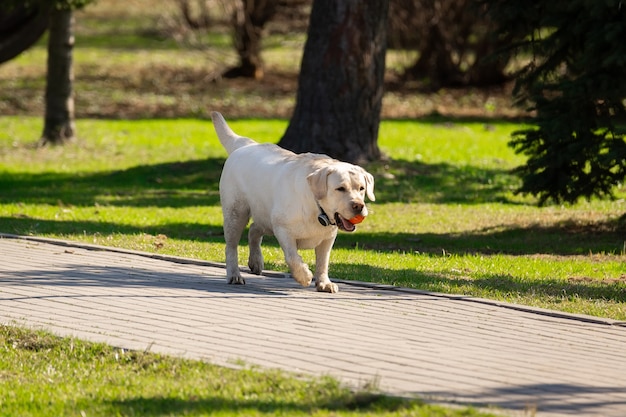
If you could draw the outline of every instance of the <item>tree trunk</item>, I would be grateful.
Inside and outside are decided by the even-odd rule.
[[[500,35],[497,37],[493,36],[496,32],[495,24],[487,19],[487,31],[485,35],[479,39],[475,48],[476,59],[474,64],[469,70],[469,81],[470,85],[482,87],[485,86],[503,84],[510,79],[505,71],[510,60],[497,51],[504,50],[507,46],[512,45],[514,38],[509,35]]]
[[[191,0],[177,0],[179,10],[180,10],[182,17],[187,26],[193,30],[210,28],[211,22],[211,18],[209,12],[209,8],[205,0],[201,0],[197,1],[197,7],[199,10],[196,15],[192,10],[193,8],[190,3]]]
[[[43,133],[40,141],[40,145],[51,144],[61,144],[73,139],[75,134],[73,84],[72,54],[74,42],[74,19],[72,10],[58,9],[53,9],[50,16],[46,88],[45,97],[45,121]]]
[[[49,20],[49,8],[46,4],[36,5],[25,5],[21,4],[16,6],[16,8],[7,12],[2,10],[3,15],[0,15],[0,64],[10,60],[29,48],[44,34],[48,26]]]
[[[437,90],[444,86],[462,85],[461,81],[463,74],[458,65],[455,64],[452,58],[454,52],[437,25],[435,24],[429,24],[428,37],[429,41],[420,52],[419,57],[413,65],[405,70],[403,77],[404,80],[413,80],[426,79],[430,84],[430,89]]]
[[[240,61],[239,66],[230,69],[223,73],[223,77],[227,78],[246,77],[260,80],[264,77],[263,64],[261,56],[261,45],[262,33],[264,25],[275,15],[278,4],[278,0],[241,0],[240,6],[235,10],[233,18],[234,31],[234,42]]]
[[[334,158],[355,163],[380,159],[381,153],[377,143],[378,130],[382,103],[386,45],[386,24],[389,0],[315,0],[312,8],[309,29],[300,71],[296,106],[290,124],[278,145],[298,153],[305,152],[325,153]]]
[[[483,86],[503,84],[507,79],[505,71],[508,61],[501,57],[497,59],[492,57],[500,48],[511,44],[512,38],[494,37],[493,22],[485,11],[485,2],[473,0],[394,0],[394,21],[390,22],[392,33],[401,30],[415,32],[418,39],[410,46],[420,53],[415,63],[406,69],[402,77],[403,81],[417,80],[424,81],[433,91],[443,87]],[[400,32],[395,36],[401,40],[410,38]],[[407,15],[401,13],[402,8],[406,8],[413,14]]]

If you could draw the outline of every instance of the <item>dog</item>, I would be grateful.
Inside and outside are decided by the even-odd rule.
[[[251,217],[252,221],[249,230],[249,256],[248,265],[252,273],[260,275],[264,267],[261,245],[263,236],[276,236],[286,261],[294,280],[306,288],[315,276],[316,291],[338,293],[338,286],[329,279],[328,272],[330,253],[339,230],[355,232],[357,223],[368,215],[365,198],[375,202],[374,187],[374,177],[361,167],[333,159],[326,155],[309,153],[297,154],[270,143],[262,144],[234,133],[220,113],[212,112],[212,119],[218,138],[229,155],[223,167],[219,187],[224,223],[224,227],[227,282],[231,284],[246,284],[240,273],[238,262],[238,247],[241,236]],[[314,275],[298,253],[298,249],[315,249],[316,262]]]

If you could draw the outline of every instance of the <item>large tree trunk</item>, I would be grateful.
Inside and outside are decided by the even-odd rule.
[[[298,153],[305,152],[325,153],[337,159],[357,163],[379,159],[381,155],[377,140],[383,93],[383,80],[385,65],[386,39],[386,23],[388,8],[388,0],[315,0],[312,8],[309,29],[300,71],[296,106],[290,123],[279,145]]]
[[[43,2],[41,5],[28,5],[20,4],[9,11],[1,10],[0,21],[0,64],[10,60],[29,48],[44,34],[48,26],[49,20],[49,6]]]
[[[47,80],[45,96],[45,124],[40,144],[60,144],[73,139],[75,134],[73,84],[73,69],[72,56],[74,41],[74,19],[72,10],[53,9],[50,17],[47,70]]]

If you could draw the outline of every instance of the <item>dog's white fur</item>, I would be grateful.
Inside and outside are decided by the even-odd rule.
[[[296,154],[273,144],[260,144],[251,139],[237,135],[229,127],[220,113],[212,112],[212,119],[219,139],[229,155],[224,165],[220,181],[220,196],[224,220],[224,231],[226,246],[227,281],[232,284],[245,284],[238,266],[238,245],[243,231],[252,217],[253,221],[249,230],[249,255],[248,266],[253,273],[260,274],[265,266],[260,246],[264,235],[275,235],[282,249],[293,278],[303,286],[310,286],[313,275],[298,253],[298,249],[315,249],[316,260],[315,277],[317,290],[334,293],[338,291],[337,285],[331,282],[328,275],[329,256],[339,228],[352,232],[356,228],[346,220],[358,215],[367,216],[368,210],[364,202],[365,195],[374,202],[374,177],[360,167],[332,159],[325,155],[308,153]],[[325,227],[317,220],[322,211],[327,213],[331,224]]]

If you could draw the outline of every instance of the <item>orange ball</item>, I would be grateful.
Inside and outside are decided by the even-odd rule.
[[[359,215],[354,216],[353,218],[349,219],[349,222],[353,224],[358,224],[362,222],[365,218],[364,216],[359,214]]]

